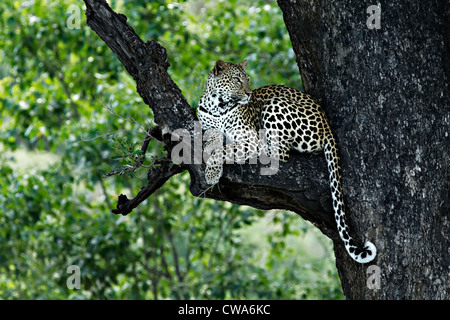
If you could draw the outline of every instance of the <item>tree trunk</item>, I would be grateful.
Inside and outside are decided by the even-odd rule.
[[[346,297],[352,299],[448,299],[450,258],[449,227],[450,204],[449,199],[449,154],[450,98],[448,85],[450,77],[449,4],[447,0],[419,1],[380,1],[376,9],[359,0],[344,1],[310,1],[306,0],[288,1],[279,0],[306,90],[322,104],[337,138],[341,157],[345,200],[357,230],[375,243],[378,249],[378,256],[371,268],[360,266],[346,259],[342,250],[336,250],[337,265]],[[380,19],[376,21],[373,10],[378,10]],[[380,283],[375,282],[379,274]]]
[[[279,208],[294,211],[317,226],[324,234],[334,240],[338,268],[346,296],[352,299],[389,298],[448,298],[449,245],[448,158],[449,93],[444,88],[449,78],[448,60],[444,68],[444,56],[449,47],[448,38],[444,38],[448,16],[448,6],[445,1],[407,6],[383,5],[381,29],[368,30],[366,8],[355,0],[338,5],[324,0],[322,5],[299,0],[295,2],[279,1],[297,56],[305,87],[324,106],[337,139],[342,160],[344,195],[349,211],[350,224],[355,234],[374,242],[378,249],[378,257],[374,260],[375,268],[356,263],[347,254],[338,235],[332,209],[327,167],[323,156],[293,154],[287,164],[281,163],[276,176],[259,175],[262,165],[227,165],[218,187],[209,190],[204,177],[204,164],[196,164],[192,153],[188,162],[176,166],[164,165],[149,170],[148,183],[133,200],[121,195],[114,213],[127,214],[149,196],[170,177],[186,169],[191,175],[190,189],[193,195],[244,204],[263,209]],[[152,110],[157,128],[151,128],[152,137],[165,144],[168,158],[178,142],[176,129],[185,129],[193,138],[190,142],[193,151],[200,133],[195,124],[196,115],[166,71],[170,65],[165,49],[154,41],[143,42],[126,22],[126,17],[111,10],[104,0],[85,0],[87,23],[105,42],[117,56],[137,82],[137,91]],[[377,279],[378,273],[381,277],[379,288]]]

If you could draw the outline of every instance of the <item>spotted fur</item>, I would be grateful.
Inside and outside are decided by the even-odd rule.
[[[244,70],[249,63],[245,60],[238,65],[218,60],[209,74],[207,80],[206,89],[198,105],[198,116],[204,130],[208,130],[208,139],[205,144],[205,150],[212,154],[207,161],[205,175],[207,183],[212,184],[218,183],[223,171],[223,163],[234,161],[242,162],[252,157],[264,153],[269,156],[284,161],[288,160],[290,148],[303,152],[315,153],[323,150],[328,166],[330,186],[338,232],[350,256],[357,262],[364,263],[372,261],[376,254],[376,247],[368,240],[363,247],[357,246],[349,233],[346,221],[340,171],[339,159],[336,142],[331,131],[324,113],[321,108],[310,96],[295,89],[280,85],[269,85],[251,91],[249,84],[249,77]],[[264,145],[259,138],[260,129],[265,129],[266,135]],[[223,144],[223,135],[232,143]]]

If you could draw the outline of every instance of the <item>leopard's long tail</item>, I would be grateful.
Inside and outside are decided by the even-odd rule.
[[[324,145],[324,152],[328,167],[330,184],[331,191],[336,222],[340,237],[343,241],[346,249],[351,257],[356,261],[360,263],[367,263],[373,260],[376,255],[376,248],[374,244],[368,241],[361,247],[357,246],[350,235],[346,221],[340,172],[339,157],[337,153],[337,148],[335,140],[329,128],[326,128],[326,131]]]

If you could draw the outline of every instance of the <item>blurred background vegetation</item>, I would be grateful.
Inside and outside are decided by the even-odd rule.
[[[126,166],[131,161],[121,157],[124,148],[132,151],[140,148],[142,136],[135,132],[137,128],[103,108],[97,100],[102,99],[124,118],[133,118],[145,128],[152,123],[152,113],[135,91],[135,83],[112,52],[86,24],[83,1],[20,1],[2,0],[0,7],[0,299],[339,299],[343,297],[332,251],[332,243],[317,230],[295,214],[282,211],[265,212],[247,207],[193,197],[188,191],[189,177],[187,173],[175,176],[156,193],[126,217],[110,213],[119,194],[135,195],[146,181],[146,171],[142,168],[132,176],[125,175],[102,178],[103,173]],[[272,83],[286,84],[301,89],[298,70],[281,12],[274,1],[255,0],[207,1],[202,0],[110,1],[113,9],[126,15],[129,23],[144,40],[155,39],[166,48],[171,65],[169,72],[192,106],[196,107],[203,90],[206,77],[217,58],[238,63],[247,58],[253,88]],[[81,271],[81,290],[68,289],[66,283],[69,265],[78,265]],[[71,4],[80,8],[80,28],[68,29],[67,21],[73,13]],[[161,153],[161,145],[150,144],[146,163]]]

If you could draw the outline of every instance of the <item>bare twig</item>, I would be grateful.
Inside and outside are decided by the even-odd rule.
[[[104,108],[108,110],[110,112],[117,117],[125,121],[133,124],[137,126],[138,126],[141,131],[139,131],[140,133],[148,136],[150,134],[149,131],[150,130],[144,130],[146,129],[142,126],[131,116],[131,120],[120,115],[116,112],[112,106],[108,106],[101,98],[96,98],[97,102]]]
[[[132,199],[128,199],[126,195],[121,194],[118,199],[117,208],[111,211],[115,214],[119,214],[126,215],[129,213],[158,189],[171,177],[185,170],[184,166],[178,165],[170,165],[171,163],[168,159],[158,158],[154,160],[154,165],[150,169],[148,175],[148,184],[142,188],[136,197]]]

